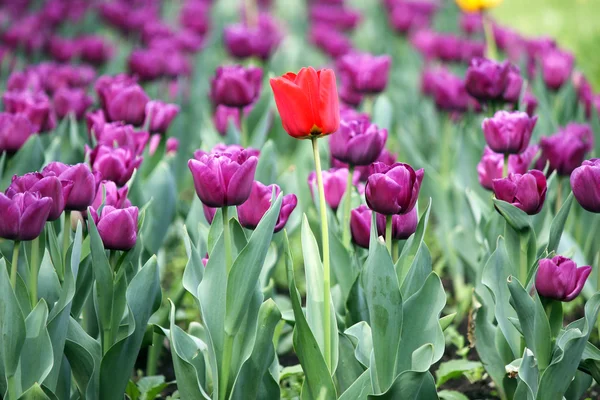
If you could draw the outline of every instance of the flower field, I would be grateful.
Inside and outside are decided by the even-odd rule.
[[[518,31],[500,22],[510,19],[500,0],[176,0],[49,0],[0,2],[0,398],[8,400],[295,399],[308,400],[432,399],[575,400],[600,398],[600,161],[600,93],[588,42],[568,33],[560,40]],[[531,8],[524,7],[513,25],[523,25]],[[539,18],[543,22],[560,4],[553,2]]]

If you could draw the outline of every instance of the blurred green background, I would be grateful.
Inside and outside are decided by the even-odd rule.
[[[600,0],[505,0],[500,6],[493,10],[493,14],[500,23],[514,28],[523,34],[530,36],[540,36],[545,35],[553,37],[561,47],[571,50],[576,56],[576,63],[588,78],[596,90],[600,90]]]

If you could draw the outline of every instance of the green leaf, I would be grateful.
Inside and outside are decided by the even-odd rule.
[[[27,389],[37,382],[43,382],[50,372],[53,366],[53,354],[52,343],[46,327],[48,313],[47,304],[42,298],[25,320],[26,328],[26,338],[21,353],[20,367],[22,388]]]
[[[258,285],[258,281],[270,244],[272,238],[275,225],[279,216],[282,200],[282,195],[280,194],[272,205],[269,210],[263,217],[254,231],[248,243],[240,253],[233,263],[227,282],[227,291],[225,325],[224,328],[226,333],[232,336],[236,334],[241,326],[242,318],[249,306],[248,300]]]
[[[40,139],[40,135],[36,134],[30,136],[23,146],[8,161],[4,169],[0,182],[0,187],[4,188],[8,186],[11,180],[14,175],[22,175],[29,172],[37,170],[42,166],[44,159],[44,150]]]
[[[555,251],[557,251],[558,247],[565,225],[574,197],[572,191],[562,205],[558,213],[551,223],[550,231],[547,249],[548,253]]]
[[[23,393],[19,398],[19,400],[58,400],[58,398],[48,390],[43,388],[37,383],[36,383]]]
[[[397,278],[398,282],[404,287],[404,281],[410,270],[414,267],[417,269],[423,266],[420,261],[416,263],[414,262],[423,242],[424,237],[430,214],[432,201],[430,197],[427,207],[421,215],[415,233],[408,240],[403,249],[395,267],[396,268]],[[412,274],[417,274],[421,271],[416,271]]]
[[[438,392],[438,395],[440,399],[445,400],[470,400],[465,395],[461,393],[456,391],[447,390],[443,390]]]
[[[525,394],[525,399],[534,400],[538,390],[538,385],[539,371],[537,367],[534,355],[530,349],[526,348],[518,370],[518,375],[519,383],[517,387],[517,391],[515,393],[516,398],[522,398]]]
[[[26,326],[24,318],[10,283],[10,279],[7,271],[5,259],[1,257],[0,262],[0,321],[9,322],[0,324],[1,334],[0,338],[1,352],[4,369],[4,374],[7,379],[14,376],[17,371],[21,352],[26,339]]]
[[[161,161],[144,183],[143,193],[146,194],[145,202],[153,200],[147,211],[151,217],[143,226],[141,234],[144,239],[144,247],[152,254],[156,254],[160,248],[163,242],[169,228],[175,216],[177,197],[177,190],[174,178],[169,168],[169,166],[165,161]]]
[[[135,364],[150,316],[159,308],[161,300],[160,282],[156,257],[152,256],[127,287],[126,297],[128,313],[130,317],[129,333],[113,345],[103,357],[100,372],[100,399],[113,400],[123,395],[129,379],[129,375]]]
[[[392,386],[385,393],[378,395],[370,395],[367,397],[369,400],[373,399],[392,400],[402,399],[421,400],[434,400],[438,398],[433,377],[428,371],[403,371],[395,380]]]
[[[372,238],[369,250],[369,255],[365,263],[362,275],[362,283],[369,311],[373,345],[373,351],[377,378],[377,382],[373,382],[373,386],[376,392],[386,391],[392,384],[396,375],[396,366],[403,323],[403,302],[399,287],[397,278],[391,258],[384,245],[378,240],[373,240],[373,231],[377,228],[372,226]]]
[[[454,379],[462,377],[465,373],[483,368],[483,364],[480,362],[463,359],[454,359],[444,362],[440,363],[438,369],[435,373],[436,377],[436,385],[439,387],[448,381]]]
[[[95,400],[99,398],[99,380],[100,364],[102,356],[102,350],[100,345],[95,339],[91,338],[73,318],[70,318],[65,347],[65,355],[68,360],[72,370],[74,380],[81,397],[90,400]]]
[[[202,262],[202,257],[199,253],[196,247],[192,241],[184,225],[184,234],[183,236],[186,253],[188,261],[185,268],[182,280],[183,287],[197,299],[197,289],[204,276],[204,266]]]
[[[359,400],[366,399],[369,395],[373,394],[371,383],[370,371],[366,370],[359,378],[355,380],[353,384],[340,396],[339,400]]]
[[[373,350],[373,346],[371,328],[365,321],[361,321],[347,329],[344,333],[348,336],[352,338],[353,345],[355,346],[355,358],[366,368],[368,368],[370,361],[370,357]]]
[[[451,313],[453,314],[450,314],[440,318],[439,323],[440,321],[440,326],[444,332],[450,325],[451,325],[454,320],[456,316],[456,313]]]
[[[263,147],[256,147],[261,149],[254,179],[266,185],[268,185],[276,182],[277,176],[277,158],[275,146],[273,142],[270,140],[265,143]]]
[[[384,95],[379,95],[375,101],[373,113],[373,123],[377,124],[379,128],[390,130],[392,127],[393,118],[394,114],[394,109],[392,104],[388,97]]]
[[[510,226],[517,231],[531,229],[531,217],[520,209],[507,202],[498,199],[494,199],[494,204],[496,208]]]
[[[338,391],[343,393],[362,375],[366,368],[355,358],[355,349],[351,340],[346,335],[340,334],[339,341],[339,354],[338,367],[335,373],[337,383]]]
[[[295,324],[293,338],[294,348],[305,374],[305,385],[303,391],[306,390],[309,398],[316,399],[332,399],[337,398],[336,390],[323,356],[320,349],[301,308],[300,295],[296,286],[293,270],[293,262],[291,256],[287,235],[284,230],[283,244],[290,294],[295,320]]]

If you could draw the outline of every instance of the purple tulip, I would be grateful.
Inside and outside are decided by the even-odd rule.
[[[526,90],[524,95],[522,101],[525,106],[526,113],[531,117],[534,115],[538,105],[538,103],[537,99],[530,90]]]
[[[107,180],[102,180],[99,184],[97,189],[95,198],[90,206],[96,210],[102,205],[104,197],[104,206],[111,206],[115,208],[120,209],[131,207],[131,203],[127,197],[128,191],[128,186],[123,186],[122,188],[118,188],[114,181]]]
[[[385,145],[387,138],[387,130],[378,128],[375,124],[371,124],[368,120],[362,119],[349,121],[345,120],[341,121],[340,126],[337,132],[330,136],[329,143],[332,156],[343,162],[353,165],[368,165],[374,162],[380,154]]]
[[[251,57],[256,57],[262,60],[268,60],[276,50],[280,43],[282,38],[281,32],[274,19],[267,14],[261,14],[258,19],[257,23],[251,27],[244,23],[229,25],[224,30],[224,40],[225,46],[229,54],[234,57],[240,59],[245,59]]]
[[[503,100],[509,103],[516,104],[518,103],[522,88],[523,83],[523,79],[521,76],[519,68],[511,64],[510,64],[508,73],[507,78],[507,85],[502,96]]]
[[[510,69],[510,64],[506,61],[501,63],[491,60],[483,58],[473,58],[465,75],[465,83],[466,89],[470,95],[481,101],[493,101],[501,99],[508,85],[508,77]]]
[[[70,61],[78,55],[80,49],[77,41],[72,39],[59,37],[60,36],[53,36],[48,43],[48,51],[53,59],[59,62],[66,62]]]
[[[411,211],[414,207],[418,198],[420,188],[424,175],[424,169],[419,169],[416,173],[410,165],[402,163],[396,163],[390,166],[383,163],[375,162],[371,167],[371,174],[367,180],[365,191],[366,200],[368,205],[372,210],[385,215],[406,214]]]
[[[460,25],[461,29],[464,33],[468,35],[472,35],[483,31],[483,15],[480,13],[474,12],[476,13],[462,13],[460,17]]]
[[[49,214],[47,218],[48,221],[53,221],[58,219],[65,209],[66,203],[73,187],[73,181],[62,180],[55,176],[49,176],[45,177],[40,173],[35,172],[26,174],[22,176],[14,176],[10,185],[7,189],[5,193],[7,197],[12,198],[18,193],[32,192],[39,192],[42,197],[48,197],[52,199],[52,206]]]
[[[493,180],[502,178],[504,161],[504,155],[502,154],[493,152],[490,148],[486,146],[481,159],[477,166],[478,177],[481,185],[486,189],[493,190]],[[520,174],[524,174],[528,171],[533,159],[537,153],[539,148],[537,145],[530,146],[523,152],[519,154],[510,154],[508,164],[508,173]]]
[[[78,42],[81,58],[84,61],[94,65],[101,65],[107,62],[111,58],[114,53],[114,49],[112,45],[103,38],[98,36],[85,36],[79,38]]]
[[[137,126],[141,125],[144,122],[146,105],[150,100],[148,96],[139,85],[138,85],[130,78],[124,75],[118,75],[114,77],[100,77],[96,83],[95,87],[106,116],[109,121],[120,121]]]
[[[45,132],[53,130],[56,125],[56,118],[54,114],[48,97],[42,92],[31,92],[25,91],[21,92],[9,91],[4,93],[2,98],[6,112],[13,114],[23,114],[28,118],[32,125],[35,132]]]
[[[462,39],[460,43],[460,61],[469,64],[473,58],[482,58],[485,54],[486,45],[484,41],[476,40]]]
[[[171,154],[176,154],[179,148],[180,143],[178,139],[174,137],[172,137],[167,139],[166,144],[166,154],[170,155]]]
[[[341,32],[325,24],[313,24],[310,29],[309,34],[309,41],[312,43],[331,58],[336,59],[350,52],[352,48],[352,41]]]
[[[437,108],[444,111],[451,112],[465,112],[470,109],[477,110],[479,105],[467,92],[463,80],[444,69],[436,69],[429,75],[424,75],[424,79],[422,87],[423,90],[431,91]]]
[[[202,204],[203,208],[203,212],[206,219],[209,225],[213,223],[212,222],[217,211],[217,208],[214,208],[206,206],[203,202]]]
[[[350,216],[350,228],[353,242],[359,246],[365,248],[369,248],[370,238],[370,230],[372,219],[372,211],[365,205],[360,205],[359,207],[352,210]]]
[[[35,127],[30,122],[26,115],[22,114],[11,114],[3,112],[0,112],[0,153],[7,152],[11,154],[17,152],[35,131]]]
[[[518,111],[510,112],[501,110],[496,112],[493,117],[484,119],[482,127],[487,145],[495,152],[505,154],[518,154],[523,152],[529,144],[533,130],[537,121],[537,116],[530,118],[527,113]]]
[[[238,206],[244,203],[250,195],[258,159],[254,156],[250,156],[247,151],[242,150],[238,152],[230,152],[203,154],[197,159],[189,160],[188,165],[191,171],[197,195],[204,204],[210,207]]]
[[[174,119],[178,114],[180,110],[178,105],[166,103],[159,101],[151,100],[146,105],[146,119],[151,121],[146,121],[151,132],[164,134]]]
[[[346,189],[349,171],[347,168],[332,168],[328,170],[322,171],[322,176],[325,195],[325,200],[334,212],[339,206]],[[317,179],[316,172],[314,171],[308,175],[308,184],[313,198],[317,189]],[[358,183],[358,174],[354,172],[352,180],[354,186]]]
[[[536,168],[543,169],[548,161],[550,165],[549,173],[556,170],[559,175],[564,176],[568,176],[572,173],[574,169],[581,165],[587,153],[593,149],[594,145],[594,140],[591,128],[588,124],[584,124],[570,123],[555,134],[551,136],[541,138],[540,143],[542,154],[536,164]]]
[[[96,210],[91,208],[91,214],[97,226],[98,232],[103,242],[105,249],[127,251],[131,249],[135,246],[137,240],[138,222],[138,213],[139,211],[137,207],[129,207],[121,209],[108,205],[102,208],[101,215],[98,215]]]
[[[72,89],[64,87],[59,89],[54,93],[53,98],[54,109],[59,119],[65,118],[69,113],[73,113],[77,119],[81,119],[84,115],[86,111],[91,105],[93,102],[92,98],[86,94],[85,90],[76,88]]]
[[[341,57],[338,61],[338,67],[343,79],[347,79],[355,91],[364,94],[377,94],[383,91],[387,85],[391,63],[391,57],[387,55],[375,56],[368,53],[350,53]]]
[[[210,154],[227,154],[234,155],[244,151],[248,157],[254,156],[258,159],[260,154],[260,150],[251,147],[245,148],[237,144],[227,145],[223,143],[218,143],[220,144],[215,145],[212,150],[208,153],[201,150],[194,151],[194,159],[200,160],[203,155]]]
[[[239,108],[235,108],[229,107],[222,105],[218,105],[215,110],[213,117],[213,122],[218,133],[222,136],[226,136],[228,127],[231,120],[239,130],[241,126],[240,116],[240,112]]]
[[[138,168],[141,163],[143,158],[136,155],[133,149],[126,147],[115,148],[104,145],[98,145],[93,150],[87,149],[87,152],[90,158],[90,162],[93,171],[99,173],[102,179],[114,181],[119,186],[124,186],[133,174],[134,170]]]
[[[149,132],[137,131],[130,125],[126,125],[121,122],[105,123],[100,130],[100,128],[94,128],[94,135],[98,144],[113,147],[127,147],[135,151],[135,154],[142,154],[149,139]]]
[[[557,90],[564,85],[563,84],[569,80],[573,69],[574,59],[573,55],[567,52],[556,49],[554,49],[544,53],[541,58],[542,72],[543,79],[547,87],[553,90]]]
[[[358,107],[362,103],[364,96],[363,94],[356,91],[351,82],[349,77],[342,75],[342,83],[338,91],[338,94],[343,103],[343,104],[355,107]]]
[[[546,179],[543,173],[538,170],[531,170],[524,174],[509,174],[507,178],[493,180],[493,190],[496,198],[504,201],[510,203],[530,215],[534,215],[540,212],[543,206],[546,197],[547,185]]]
[[[246,68],[237,66],[222,66],[217,68],[216,73],[211,82],[211,89],[210,96],[214,106],[221,105],[240,108],[248,106],[259,97],[262,80],[262,71],[260,68],[250,67]]]
[[[416,207],[406,214],[402,215],[392,215],[392,240],[406,240],[416,231],[418,220],[417,210]],[[385,237],[386,225],[386,217],[381,214],[377,214],[376,218],[378,235]]]
[[[435,58],[437,53],[437,46],[438,34],[431,30],[427,29],[423,29],[411,34],[409,38],[411,45],[422,55],[425,60],[431,60]]]
[[[27,241],[32,240],[38,237],[42,231],[51,211],[53,202],[52,198],[48,197],[44,197],[38,192],[28,192],[14,194],[11,199],[0,192],[0,237],[6,239],[17,241]]]
[[[574,170],[570,177],[570,181],[573,193],[575,197],[581,206],[588,211],[596,213],[600,213],[600,159],[595,158],[593,159],[583,161],[582,165]]]
[[[93,202],[96,194],[96,179],[87,165],[83,164],[70,165],[66,165],[59,162],[52,162],[42,170],[43,177],[56,176],[62,181],[71,181],[73,185],[71,190],[66,199],[65,210],[85,211],[89,205]]]
[[[202,36],[202,35],[206,34],[209,28],[211,18],[210,7],[210,2],[198,1],[186,1],[181,8],[179,21],[182,26]]]
[[[405,34],[411,31],[428,27],[434,14],[437,9],[437,4],[431,1],[421,1],[407,0],[409,1],[396,2],[392,7],[389,17],[390,24],[396,32]]]
[[[359,12],[340,5],[320,4],[313,4],[309,10],[309,17],[311,22],[320,24],[324,24],[343,30],[353,30],[358,24],[360,22],[361,16]]]
[[[237,207],[238,218],[241,225],[245,228],[254,230],[257,227],[260,221],[271,205],[271,200],[273,189],[275,189],[275,196],[277,196],[282,192],[278,185],[265,185],[257,181],[253,181],[252,188],[249,198],[242,204]],[[273,232],[279,232],[285,225],[290,215],[294,210],[297,204],[297,198],[294,193],[283,196],[280,212]]]
[[[397,157],[395,154],[393,154],[384,148],[381,152],[379,156],[375,161],[376,162],[382,163],[390,166],[396,163]],[[367,166],[359,166],[355,167],[355,172],[359,173],[359,180],[362,182],[366,182],[368,178],[371,174],[371,166],[369,165]]]
[[[163,54],[155,49],[136,49],[131,52],[127,62],[128,70],[131,74],[139,78],[141,81],[146,82],[155,80],[161,77],[164,72],[164,58]]]
[[[463,39],[459,36],[452,34],[444,33],[436,35],[435,46],[435,54],[437,59],[444,62],[458,62],[462,61],[463,57],[462,50],[463,52]]]
[[[556,256],[551,259],[540,259],[539,266],[536,274],[535,285],[537,291],[541,296],[559,301],[568,302],[576,298],[582,290],[585,283],[592,270],[592,266],[585,266],[578,268],[575,262],[568,258],[561,256]]]

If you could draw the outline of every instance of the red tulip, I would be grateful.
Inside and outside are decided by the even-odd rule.
[[[339,102],[334,71],[327,69],[317,71],[311,67],[300,69],[298,74],[290,73],[270,80],[278,111],[281,117],[283,126],[289,135],[295,138],[302,139],[328,135],[338,130],[340,122]]]

